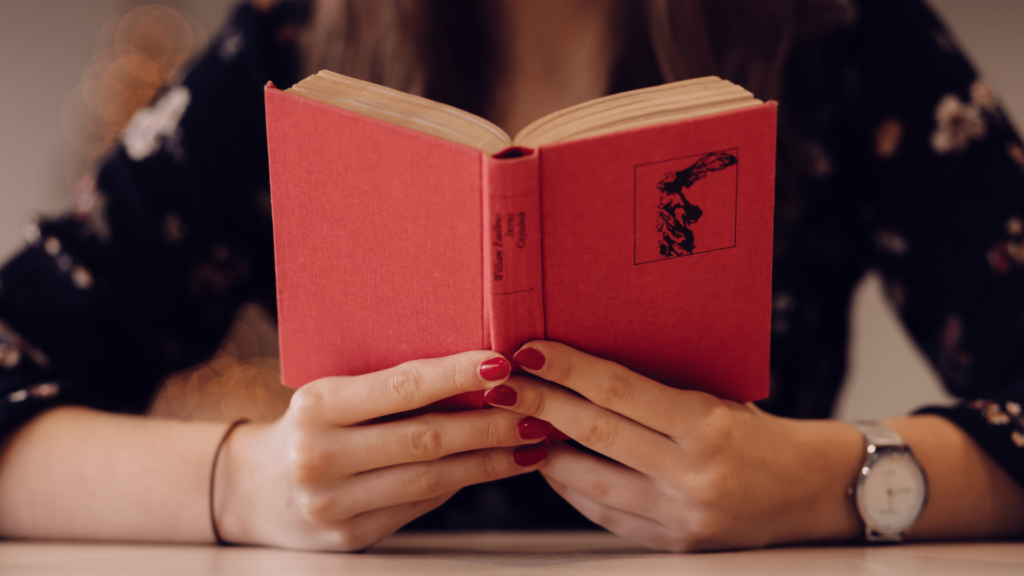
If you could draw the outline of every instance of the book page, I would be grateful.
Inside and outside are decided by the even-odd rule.
[[[530,148],[663,123],[761,104],[750,92],[737,85],[716,77],[707,77],[685,80],[606,96],[549,114],[527,125],[513,140],[498,126],[481,117],[441,103],[328,71],[322,71],[301,81],[287,91],[310,99],[426,133],[453,142],[479,149],[493,156],[514,145]]]

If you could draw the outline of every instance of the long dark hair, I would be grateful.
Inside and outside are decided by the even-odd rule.
[[[307,74],[327,69],[440,101],[486,117],[496,74],[500,73],[501,54],[494,2],[490,0],[314,0],[313,16],[303,39],[303,59]],[[781,98],[784,68],[792,46],[803,38],[819,36],[851,17],[851,0],[614,0],[615,56],[608,93],[712,74],[736,82],[764,100]],[[784,247],[788,221],[798,208],[798,183],[802,156],[800,142],[787,120],[785,100],[780,107],[776,210],[776,248]]]
[[[496,62],[500,62],[494,31],[496,11],[488,0],[314,0],[313,17],[303,39],[304,65],[308,73],[328,69],[412,93],[423,95],[475,111],[486,107]],[[743,85],[762,99],[778,98],[783,67],[791,45],[802,34],[822,29],[845,17],[849,0],[615,0],[617,60],[610,91],[715,74]]]

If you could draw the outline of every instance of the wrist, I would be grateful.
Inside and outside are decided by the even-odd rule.
[[[796,513],[784,516],[782,531],[785,542],[848,541],[859,539],[863,534],[863,525],[850,490],[864,461],[864,443],[861,433],[850,424],[833,420],[788,420],[792,442],[795,449],[793,467],[793,495],[795,500],[789,507]]]
[[[237,427],[222,444],[216,463],[210,497],[212,501],[212,518],[223,541],[236,544],[262,544],[257,528],[259,524],[257,517],[259,511],[256,484],[266,471],[258,462],[260,440],[267,426],[263,424],[246,423]]]

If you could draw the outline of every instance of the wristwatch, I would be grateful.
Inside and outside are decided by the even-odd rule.
[[[865,439],[866,458],[853,487],[857,509],[865,526],[865,539],[870,542],[901,542],[905,532],[916,521],[924,507],[927,497],[927,481],[923,470],[902,438],[892,429],[876,421],[859,421],[854,423]]]

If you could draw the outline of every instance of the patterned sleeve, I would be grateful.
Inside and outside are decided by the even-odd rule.
[[[849,180],[864,199],[861,217],[874,264],[883,274],[889,297],[919,347],[927,354],[949,390],[965,400],[951,408],[927,408],[920,412],[943,415],[964,429],[1019,482],[1024,485],[1024,326],[1024,147],[988,86],[961,54],[952,36],[920,0],[865,0],[859,4],[854,42],[850,43],[852,113],[842,121],[851,165],[860,168]]]
[[[105,161],[94,180],[85,179],[75,192],[75,211],[62,217],[41,221],[27,230],[28,246],[0,270],[0,435],[6,435],[46,408],[59,404],[79,404],[110,411],[142,412],[160,379],[210,356],[230,326],[241,302],[255,299],[273,307],[273,268],[262,86],[271,78],[281,85],[293,81],[288,46],[294,37],[293,12],[276,8],[258,10],[245,4],[235,12],[228,24],[182,82],[169,88],[131,119],[118,146]]]

